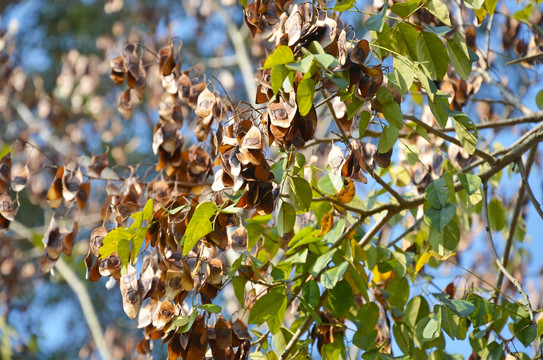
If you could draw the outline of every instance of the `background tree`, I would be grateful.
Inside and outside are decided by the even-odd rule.
[[[539,85],[542,13],[536,1],[519,4],[489,1],[443,2],[439,0],[365,4],[352,1],[300,3],[279,0],[237,4],[213,1],[168,3],[107,1],[105,5],[71,2],[48,4],[22,2],[8,7],[3,18],[1,99],[3,146],[0,170],[2,317],[2,357],[72,357],[116,358],[154,355],[189,358],[344,358],[463,358],[541,357],[540,285],[531,280],[530,254],[541,248],[525,239],[541,225],[542,210],[528,180],[530,172],[539,171],[537,147],[543,136],[540,123],[543,94]],[[37,314],[44,298],[47,310],[66,303],[71,306],[53,316],[74,318],[73,335],[68,342],[43,333],[53,328]],[[82,283],[85,263],[90,281],[108,277],[104,287]],[[58,273],[46,283],[39,269]],[[93,338],[86,344],[82,317]],[[72,304],[73,289],[83,312]],[[462,343],[461,354],[450,344]]]

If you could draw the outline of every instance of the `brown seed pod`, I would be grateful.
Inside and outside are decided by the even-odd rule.
[[[137,317],[140,309],[140,296],[138,287],[137,276],[137,271],[132,265],[128,264],[127,269],[127,274],[121,276],[120,281],[120,287],[122,298],[123,305],[123,309],[129,318],[134,319]]]

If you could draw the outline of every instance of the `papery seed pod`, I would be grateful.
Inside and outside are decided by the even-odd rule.
[[[161,330],[165,328],[167,324],[171,321],[175,314],[175,307],[170,301],[166,300],[159,304],[154,318],[153,323],[157,330]]]
[[[206,273],[207,281],[212,284],[217,285],[221,284],[222,283],[223,275],[223,268],[222,261],[219,259],[215,258],[210,260],[207,263],[206,269]]]
[[[55,264],[63,250],[63,241],[65,234],[61,233],[54,217],[52,217],[48,230],[43,239],[43,243],[45,247],[43,256],[41,262],[41,268],[44,273],[49,272]]]
[[[62,251],[68,256],[71,256],[75,240],[77,236],[78,232],[78,223],[79,222],[75,221],[71,232],[66,231],[66,233],[63,240],[63,247]]]
[[[183,290],[182,284],[183,274],[183,270],[176,268],[171,268],[167,270],[166,277],[166,298],[172,302],[177,294]]]
[[[137,276],[137,271],[132,265],[128,264],[127,267],[127,274],[121,276],[120,281],[120,287],[122,298],[123,305],[123,309],[129,318],[134,319],[137,317],[140,309],[140,296],[138,287]]]
[[[110,68],[111,66],[110,74],[110,78],[114,81],[116,85],[119,85],[123,83],[125,79],[126,75],[126,69],[124,59],[125,58],[121,55],[110,61]]]
[[[207,87],[199,94],[197,102],[197,107],[195,111],[196,115],[201,118],[205,118],[212,114],[213,108],[216,102],[216,97]]]
[[[98,257],[99,255],[99,250],[102,245],[103,241],[103,240],[107,235],[107,231],[105,227],[101,226],[96,228],[92,231],[90,238],[90,249],[94,255]]]
[[[236,321],[232,323],[230,320],[233,335],[232,342],[232,346],[237,347],[235,346],[239,346],[245,341],[251,341],[251,337],[248,331],[248,328],[246,324],[238,317]]]
[[[118,108],[119,111],[123,116],[126,120],[130,119],[133,113],[133,108],[134,104],[131,98],[131,91],[132,90],[128,89],[127,90],[123,92],[122,96],[120,98]]]
[[[23,190],[26,186],[28,180],[29,174],[28,166],[26,164],[24,167],[15,173],[11,182],[11,186],[12,188],[15,192],[19,192]]]
[[[219,315],[216,323],[214,327],[216,338],[216,344],[219,349],[225,349],[232,345],[232,328],[228,321],[221,315]]]
[[[189,343],[191,344],[187,350],[186,360],[199,360],[204,358],[207,349],[208,341],[205,320],[200,314],[196,319],[190,334]]]
[[[14,221],[15,215],[15,209],[13,205],[13,202],[9,195],[5,194],[1,194],[3,195],[0,195],[0,215],[4,218],[9,221]]]
[[[74,173],[72,170],[71,172],[65,171],[62,177],[62,195],[65,200],[69,202],[75,199],[79,186],[82,181],[82,177],[80,172]]]
[[[359,41],[351,52],[350,55],[350,60],[354,63],[361,65],[363,65],[366,59],[370,52],[369,42],[364,39]]]
[[[93,156],[88,166],[87,171],[89,175],[95,177],[99,178],[100,177],[102,172],[109,164],[107,154],[102,154]]]
[[[79,186],[76,195],[76,201],[78,210],[80,211],[85,207],[90,195],[91,186],[90,182],[87,182],[80,185]]]
[[[230,236],[230,240],[232,249],[237,252],[240,253],[246,251],[248,246],[248,233],[244,226],[240,226],[232,232]]]
[[[55,178],[47,194],[47,198],[50,208],[54,209],[58,208],[62,203],[62,179],[64,171],[64,166],[62,166],[57,169],[57,172]]]

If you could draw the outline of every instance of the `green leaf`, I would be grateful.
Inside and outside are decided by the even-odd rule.
[[[310,54],[296,62],[290,62],[284,65],[291,70],[298,71],[302,72],[303,74],[307,73],[310,69],[314,59],[314,55]]]
[[[365,27],[369,30],[372,30],[377,32],[381,32],[383,28],[385,21],[385,17],[387,8],[386,3],[385,4],[380,12],[376,14],[371,16],[365,23]]]
[[[294,203],[297,209],[302,210],[308,210],[311,204],[312,200],[312,191],[311,187],[307,181],[303,178],[299,177],[292,177],[290,183],[289,192],[290,198]]]
[[[340,219],[336,222],[335,222],[332,229],[324,235],[324,239],[330,244],[334,243],[340,238],[343,233],[346,224],[344,219]]]
[[[412,25],[403,21],[402,23],[396,24],[389,33],[390,39],[388,42],[384,43],[384,40],[380,42],[380,46],[390,47],[394,51],[399,54],[408,58],[412,61],[418,60],[417,55],[417,50],[416,45],[419,34],[418,30]]]
[[[357,99],[359,98],[353,97],[347,107],[347,116],[348,120],[352,119],[364,104],[365,103],[361,101]]]
[[[409,90],[413,84],[414,76],[414,72],[412,67],[408,65],[406,61],[402,60],[402,57],[394,57],[393,62],[394,74],[396,79],[396,83],[398,86],[401,93],[405,95]]]
[[[472,293],[468,295],[467,300],[471,302],[475,306],[475,310],[473,312],[469,317],[473,324],[475,328],[477,328],[490,322],[494,317],[494,308],[492,304],[487,300],[478,295]]]
[[[284,172],[284,168],[285,160],[283,159],[277,162],[276,162],[270,166],[270,171],[274,176],[274,177],[273,181],[277,183],[278,184],[280,184],[282,180]]]
[[[181,326],[179,326],[178,331],[179,333],[183,333],[188,332],[191,328],[194,322],[198,316],[198,312],[193,310],[191,314],[188,317],[188,322]]]
[[[403,127],[403,117],[400,106],[394,99],[392,95],[389,90],[385,87],[381,87],[378,91],[376,95],[377,99],[381,105],[381,111],[385,117],[389,124],[395,127],[399,130]]]
[[[338,265],[337,265],[326,271],[321,275],[321,281],[324,287],[328,289],[334,288],[343,275],[347,269],[350,263],[344,261]]]
[[[424,328],[423,334],[422,334],[424,339],[432,340],[437,338],[440,335],[441,327],[442,316],[441,311],[439,307],[437,307],[437,310],[433,317],[430,319]]]
[[[360,335],[367,335],[371,333],[377,325],[379,320],[380,312],[378,305],[373,302],[369,302],[371,303],[366,303],[360,306],[356,315],[356,319],[364,325],[359,327]]]
[[[467,330],[467,324],[466,320],[461,318],[455,313],[444,306],[440,307],[442,318],[441,327],[454,341],[455,337],[457,339],[463,340],[466,338]]]
[[[288,70],[284,65],[277,65],[272,68],[271,73],[271,83],[274,94],[277,94],[281,88],[285,80],[290,72],[289,68]]]
[[[272,68],[278,65],[283,65],[294,62],[295,60],[294,56],[290,47],[285,45],[281,45],[275,49],[273,53],[268,56],[264,65],[263,69]]]
[[[332,69],[336,67],[338,63],[338,60],[333,56],[329,54],[317,54],[313,56],[315,57],[314,58],[322,67],[326,69],[328,68],[332,68]]]
[[[277,231],[281,236],[286,233],[290,231],[293,227],[295,222],[296,217],[296,213],[294,207],[290,203],[286,202],[282,202],[281,206],[278,212],[276,222]]]
[[[356,2],[356,0],[338,0],[336,3],[336,4],[333,11],[337,12],[341,12],[345,10],[347,10],[353,7]]]
[[[339,89],[340,90],[345,91],[349,86],[350,85],[348,80],[341,76],[333,75],[325,72],[325,76],[335,84]],[[337,74],[341,74],[339,73],[334,73]]]
[[[459,173],[458,174],[458,178],[465,191],[470,195],[474,194],[480,187],[482,182],[479,176],[471,174]]]
[[[430,32],[423,31],[418,35],[416,46],[418,60],[427,62],[422,65],[427,68],[430,75],[433,80],[441,80],[446,73],[449,63],[446,47],[438,36]]]
[[[464,150],[470,154],[473,154],[477,146],[478,139],[476,135],[471,133],[466,129],[469,127],[473,127],[473,124],[469,118],[465,116],[459,116],[454,118],[454,125],[456,132]]]
[[[537,105],[540,110],[543,110],[543,90],[540,90],[536,96],[535,100]]]
[[[500,231],[505,228],[506,220],[505,210],[501,200],[500,202],[497,198],[493,198],[488,205],[488,212],[489,222],[490,228],[494,231]]]
[[[272,333],[275,333],[279,330],[286,311],[287,299],[283,287],[274,288],[257,300],[249,314],[249,323],[259,325],[266,321]]]
[[[122,240],[130,240],[134,234],[133,231],[125,227],[119,227],[109,232],[103,240],[102,245],[99,250],[100,259],[107,257],[117,251],[118,244]]]
[[[239,303],[242,304],[244,303],[245,295],[245,287],[247,281],[249,281],[245,278],[241,276],[236,276],[232,278],[232,283],[235,295]]]
[[[429,236],[429,242],[432,249],[437,253],[442,256],[450,255],[455,252],[457,246],[460,239],[460,231],[458,226],[455,221],[451,221],[444,227],[444,231],[439,231],[436,229],[431,229]]]
[[[429,12],[436,16],[441,22],[450,27],[451,25],[448,8],[447,7],[441,0],[431,0],[426,6]]]
[[[469,301],[465,300],[449,299],[443,294],[435,294],[436,297],[449,309],[455,312],[459,316],[464,318],[472,314],[476,308],[474,304]]]
[[[416,324],[420,322],[422,318],[426,317],[430,312],[428,304],[426,299],[420,295],[411,299],[405,307],[403,321],[411,326],[412,330],[415,328]]]
[[[143,227],[145,228],[140,228],[136,230],[136,235],[133,237],[131,247],[131,255],[132,263],[135,263],[138,253],[141,248],[145,238],[145,234],[147,230],[147,228]]]
[[[429,184],[425,190],[425,197],[428,202],[432,207],[436,209],[440,209],[441,207],[446,205],[449,191],[446,179],[443,177]]]
[[[378,149],[379,153],[385,153],[392,149],[397,140],[399,136],[399,131],[397,127],[391,126],[385,126],[379,140],[378,145]]]
[[[320,292],[319,287],[317,282],[313,280],[309,280],[304,286],[302,290],[302,298],[305,299],[306,303],[312,307],[314,308],[318,305],[320,298]]]
[[[327,252],[318,257],[315,262],[311,268],[309,272],[313,277],[317,277],[321,271],[325,268],[337,250],[333,248],[333,250]]]
[[[243,9],[246,9],[248,2],[248,0],[240,0],[240,4],[242,5]]]
[[[368,127],[371,117],[371,113],[370,113],[367,111],[363,111],[361,114],[360,118],[359,129],[359,137],[360,139],[364,136],[365,132]]]
[[[217,212],[217,208],[214,202],[206,201],[198,205],[188,225],[184,235],[183,252],[183,256],[186,256],[199,240],[213,230],[210,218]]]
[[[532,4],[528,4],[524,9],[518,11],[513,14],[513,17],[519,21],[523,22],[529,25],[531,25],[529,21],[529,18],[532,12],[533,5]]]
[[[152,199],[148,199],[142,211],[143,216],[143,220],[144,220],[148,221],[152,219],[153,213],[153,201]]]
[[[334,288],[330,290],[327,290],[329,295],[328,298],[328,306],[333,316],[338,317],[342,317],[349,311],[353,304],[354,295],[351,287],[345,279],[338,282]]]
[[[431,111],[434,116],[437,123],[443,128],[445,127],[449,117],[450,112],[448,103],[447,96],[439,94],[429,94],[429,106]],[[433,82],[430,83],[433,85]]]
[[[447,224],[452,220],[456,213],[456,206],[451,203],[447,203],[443,208],[439,209],[432,208],[428,208],[425,212],[424,216],[424,220],[429,227],[440,232],[444,229]]]
[[[472,64],[469,53],[468,48],[465,42],[463,36],[456,32],[452,39],[447,39],[447,47],[450,59],[455,69],[462,79],[467,80],[471,72],[472,68]]]
[[[213,304],[202,304],[204,305],[197,306],[195,307],[212,313],[218,314],[222,311],[222,309],[219,305]]]
[[[316,84],[314,80],[310,78],[304,78],[299,83],[296,95],[298,107],[299,112],[301,116],[307,115],[313,106],[313,102]]]
[[[389,281],[386,287],[386,291],[390,293],[388,300],[390,304],[400,309],[403,308],[409,298],[410,289],[408,281],[406,277],[395,277]]]
[[[396,3],[391,6],[391,11],[403,18],[407,17],[416,10],[420,3],[420,0],[408,0],[407,2],[403,3]]]
[[[485,0],[464,0],[464,2],[467,6],[468,8],[475,9],[480,9],[483,5]]]
[[[130,249],[130,241],[127,239],[120,239],[118,245],[117,250],[117,254],[123,265],[127,265],[129,260]]]
[[[301,153],[296,153],[295,158],[293,169],[293,176],[297,175],[303,168],[306,162],[305,156]]]
[[[318,182],[318,188],[325,194],[334,196],[342,190],[343,186],[343,181],[341,177],[331,173],[330,173],[321,177]]]

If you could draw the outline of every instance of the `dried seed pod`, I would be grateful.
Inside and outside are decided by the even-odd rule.
[[[132,265],[128,264],[127,273],[120,278],[120,288],[122,296],[123,305],[123,309],[129,318],[134,319],[137,317],[140,309],[140,296],[138,286],[137,275],[137,271]]]
[[[7,154],[3,156],[0,160],[0,193],[6,193],[8,190],[10,185],[11,177],[11,168],[12,164],[11,159],[11,154],[9,151]]]
[[[122,55],[120,55],[110,61],[110,68],[111,66],[110,74],[110,78],[114,81],[116,85],[119,85],[123,83],[125,79],[126,75],[126,70],[124,58]]]
[[[177,294],[183,290],[182,284],[183,272],[181,269],[175,268],[171,268],[167,270],[166,277],[166,298],[172,302]]]
[[[133,113],[133,108],[134,104],[131,98],[131,91],[132,90],[128,89],[127,90],[123,92],[122,96],[120,98],[118,108],[119,111],[123,116],[126,120],[130,119]]]
[[[102,154],[93,156],[88,166],[87,171],[89,175],[95,177],[99,178],[100,177],[102,172],[109,164],[107,154]]]
[[[223,275],[223,268],[222,261],[219,259],[215,258],[213,259],[212,259],[207,262],[206,273],[207,281],[210,283],[214,285],[218,285],[222,283]]]
[[[231,321],[231,325],[233,336],[232,338],[233,342],[232,346],[240,346],[243,342],[247,341],[251,341],[251,337],[248,331],[248,328],[246,324],[238,317],[236,321],[232,323]]]
[[[158,307],[156,311],[155,319],[153,321],[153,326],[155,326],[157,330],[161,330],[165,329],[167,324],[171,321],[175,314],[175,307],[170,301],[166,300],[161,302]]]
[[[90,182],[87,182],[80,185],[79,186],[76,195],[76,201],[78,210],[80,211],[85,207],[87,202],[90,195],[91,186]]]
[[[10,196],[6,194],[2,194],[1,196],[0,194],[0,215],[4,218],[9,221],[14,221],[15,215],[15,209],[13,205],[13,201],[11,200]]]
[[[62,166],[57,169],[57,172],[55,178],[47,194],[47,198],[50,208],[54,209],[58,208],[62,203],[62,179],[64,171],[64,166]]]
[[[238,228],[231,233],[230,238],[231,246],[233,250],[240,253],[246,251],[248,246],[248,233],[244,226],[239,226]]]
[[[75,172],[77,173],[65,171],[62,177],[62,194],[64,199],[69,202],[75,199],[79,186],[82,181],[82,176],[80,172]]]
[[[219,349],[225,349],[232,345],[232,328],[228,321],[221,315],[219,315],[216,323],[214,327],[216,337],[215,341]]]
[[[195,111],[196,115],[201,118],[205,118],[212,114],[213,108],[216,102],[216,98],[214,94],[209,91],[206,86],[205,89],[199,94],[197,102],[197,107]]]
[[[367,57],[370,52],[369,42],[367,40],[363,39],[358,42],[350,54],[350,60],[354,63],[361,65],[363,65]]]
[[[92,232],[90,238],[90,249],[94,255],[98,257],[99,255],[99,250],[102,245],[103,241],[107,234],[107,229],[103,226],[102,226],[95,228]]]
[[[187,352],[186,360],[200,360],[204,358],[207,349],[208,341],[205,320],[200,314],[196,319],[192,328],[189,340],[190,345]]]
[[[49,272],[55,264],[63,250],[63,241],[65,234],[61,233],[54,217],[52,217],[48,230],[43,239],[43,243],[45,247],[43,256],[41,262],[41,268],[44,273]]]
[[[62,251],[68,256],[72,256],[71,255],[73,249],[74,243],[78,233],[78,223],[79,222],[75,221],[71,232],[67,232],[67,230],[63,240],[63,247]]]
[[[11,182],[11,186],[14,191],[17,192],[22,191],[26,186],[28,180],[29,174],[28,166],[26,164],[24,167],[15,173]]]

